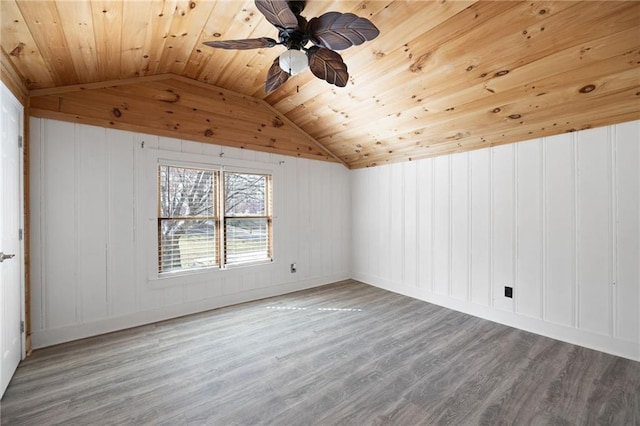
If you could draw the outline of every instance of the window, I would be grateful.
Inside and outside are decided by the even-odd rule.
[[[269,175],[224,172],[224,204],[225,264],[233,264],[271,259],[271,196],[270,192],[271,184],[271,179]]]
[[[272,211],[271,195],[272,179],[270,175],[264,174],[160,165],[158,171],[158,272],[165,273],[215,267],[219,268],[246,263],[272,260]]]

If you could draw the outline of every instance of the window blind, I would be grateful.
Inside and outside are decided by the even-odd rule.
[[[272,260],[272,175],[163,165],[158,166],[158,271],[162,273],[212,267],[223,267],[246,263]]]
[[[159,242],[159,272],[166,272],[215,266],[219,264],[218,245],[218,230],[216,209],[216,191],[217,171],[160,165],[158,174],[159,178],[158,232]]]
[[[224,172],[224,201],[225,205],[224,226],[225,239],[224,252],[225,264],[230,265],[249,262],[271,260],[271,209],[270,176],[259,174]]]

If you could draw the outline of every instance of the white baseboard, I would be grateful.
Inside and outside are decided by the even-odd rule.
[[[63,327],[31,332],[32,349],[36,349],[134,327],[219,308],[303,290],[328,284],[350,278],[347,274],[338,274],[330,276],[319,277],[236,293],[173,306],[165,307],[97,321],[75,324]]]
[[[481,318],[558,340],[626,358],[636,361],[640,361],[640,344],[636,342],[626,341],[580,329],[525,316],[512,312],[504,311],[462,300],[449,297],[431,292],[425,289],[396,283],[366,274],[355,273],[353,277],[355,280],[387,290]]]

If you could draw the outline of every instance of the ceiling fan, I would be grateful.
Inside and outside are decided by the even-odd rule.
[[[357,16],[351,13],[329,12],[309,20],[300,15],[307,1],[267,0],[255,0],[256,7],[279,32],[279,42],[271,38],[265,37],[249,39],[218,41],[208,41],[203,44],[216,48],[244,50],[248,49],[269,48],[279,45],[285,46],[288,50],[275,59],[268,72],[265,84],[266,93],[272,92],[288,80],[289,76],[298,74],[308,67],[315,76],[339,87],[346,86],[348,79],[347,67],[342,58],[335,50],[341,50],[373,39],[378,36],[379,30],[368,19]],[[310,41],[314,45],[309,48],[305,47]]]

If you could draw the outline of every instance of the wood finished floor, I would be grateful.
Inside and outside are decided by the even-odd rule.
[[[527,425],[531,424],[576,425],[640,425],[640,363],[561,342],[497,324],[352,281],[346,281],[324,287],[222,309],[39,350],[20,365],[0,405],[2,425],[264,425],[385,425]]]

